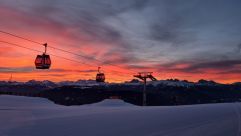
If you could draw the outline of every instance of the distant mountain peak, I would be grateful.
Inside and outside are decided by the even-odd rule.
[[[214,82],[216,81],[208,80],[201,79],[196,83],[200,84],[211,85],[215,85],[219,83]]]

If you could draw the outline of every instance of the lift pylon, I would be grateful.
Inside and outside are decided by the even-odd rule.
[[[156,81],[157,79],[151,74],[154,72],[140,72],[136,75],[133,76],[137,78],[138,78],[144,81],[143,96],[143,106],[146,106],[146,100],[147,102],[146,95],[146,82],[148,78],[152,80],[152,81]]]

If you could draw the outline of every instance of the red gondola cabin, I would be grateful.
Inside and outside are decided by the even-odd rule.
[[[96,78],[96,82],[105,82],[105,77],[104,73],[97,73]]]
[[[35,63],[36,69],[49,69],[51,65],[51,60],[49,55],[46,55],[47,49],[47,43],[43,44],[43,45],[45,48],[45,50],[43,54],[41,55],[37,55],[36,60],[35,58]]]
[[[35,58],[35,63],[36,69],[49,69],[51,65],[51,61],[50,56],[45,54],[44,52],[42,55],[37,55],[36,60]]]
[[[98,72],[96,76],[96,82],[105,82],[105,74],[101,72],[100,73],[100,68],[102,67],[98,67]]]

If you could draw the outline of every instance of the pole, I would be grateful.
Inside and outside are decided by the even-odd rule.
[[[47,50],[47,43],[43,44],[44,48],[45,46],[45,50],[44,54],[46,54]]]
[[[143,106],[146,106],[146,78],[144,78],[144,83],[143,96]]]
[[[157,79],[156,78],[152,76],[152,72],[140,72],[136,75],[133,76],[140,79],[143,81],[144,81],[143,91],[143,95],[142,98],[143,96],[142,101],[143,99],[142,103],[143,101],[142,105],[145,106],[147,105],[147,101],[146,86],[146,81],[149,77],[152,81],[156,81]]]

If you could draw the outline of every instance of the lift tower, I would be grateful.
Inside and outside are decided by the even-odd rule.
[[[12,83],[12,73],[8,81],[8,83]]]
[[[156,81],[157,79],[151,74],[154,72],[140,72],[136,75],[133,76],[140,79],[144,82],[143,95],[143,106],[146,106],[146,100],[147,102],[146,95],[146,82],[148,78],[152,80],[152,81]]]

